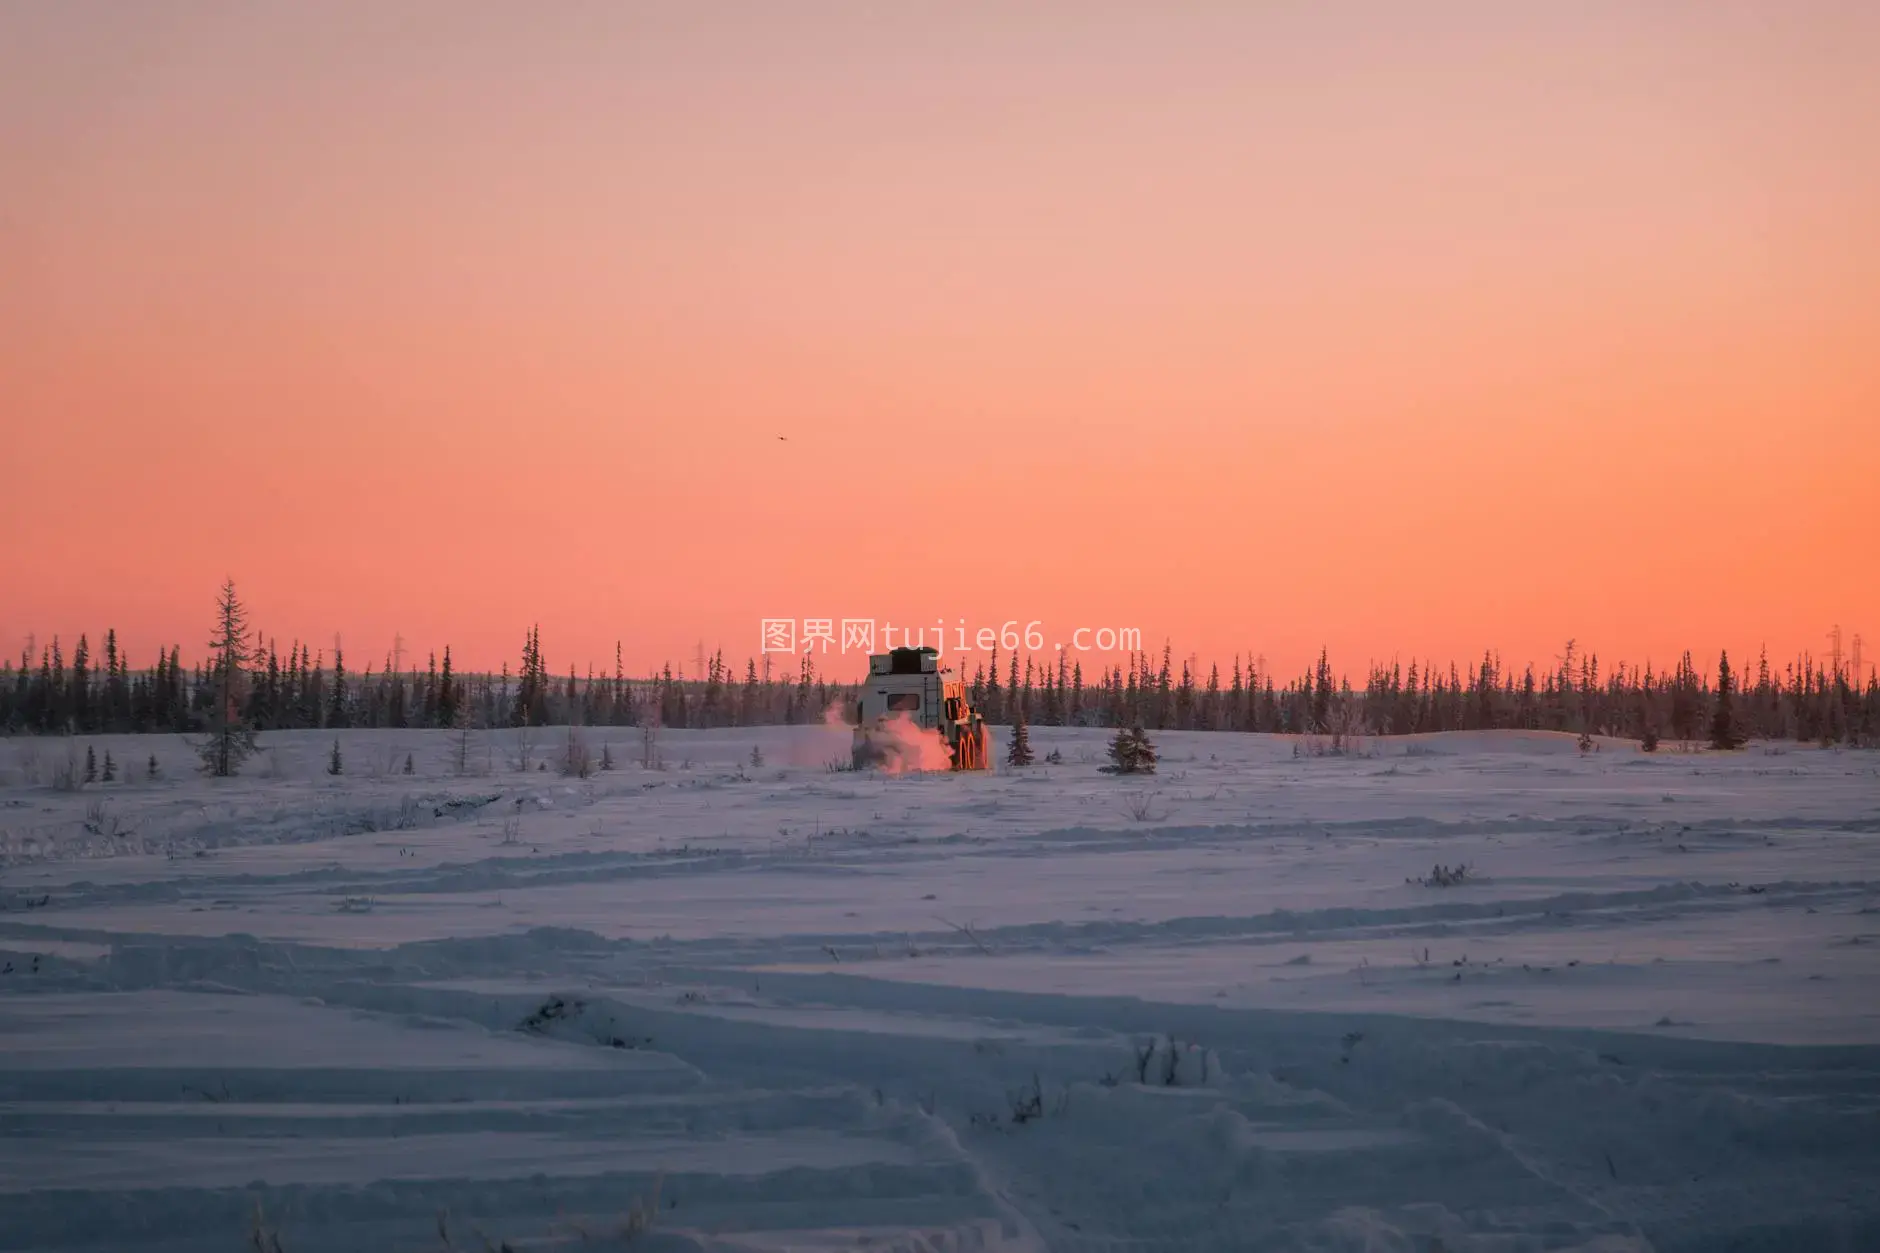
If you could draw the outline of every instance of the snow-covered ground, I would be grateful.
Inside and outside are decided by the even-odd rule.
[[[1064,762],[980,776],[885,777],[830,771],[846,732],[772,728],[661,735],[662,769],[644,769],[638,732],[588,733],[617,766],[586,781],[516,767],[513,737],[475,738],[460,775],[457,740],[440,732],[344,732],[342,776],[325,774],[331,734],[278,734],[238,781],[200,779],[181,739],[98,737],[124,778],[68,794],[46,786],[63,743],[0,744],[0,1250],[237,1250],[260,1218],[288,1252],[517,1248],[992,1250],[1880,1250],[1880,756],[1804,749],[1646,756],[1615,742],[1583,757],[1568,737],[1492,733],[1381,741],[1357,758],[1299,757],[1284,738],[1169,733],[1159,776],[1139,782],[1100,774],[1103,733],[1034,728],[1034,748]],[[1407,882],[1460,863],[1471,873],[1453,887]],[[534,754],[554,762],[565,733],[537,732]]]

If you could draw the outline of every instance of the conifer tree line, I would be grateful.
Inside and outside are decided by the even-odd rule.
[[[1701,671],[1687,650],[1669,670],[1619,664],[1603,670],[1597,654],[1581,654],[1569,640],[1557,666],[1540,674],[1530,665],[1517,672],[1490,652],[1469,669],[1426,662],[1371,667],[1361,688],[1334,671],[1325,651],[1307,672],[1281,679],[1236,656],[1224,677],[1219,664],[1203,668],[1192,658],[1177,664],[1168,645],[1157,659],[1143,652],[1086,680],[1079,665],[1060,652],[1051,666],[1011,655],[976,668],[970,687],[972,702],[991,722],[1303,734],[1343,733],[1378,736],[1444,731],[1516,729],[1574,732],[1622,738],[1709,742],[1721,712],[1735,735],[1870,746],[1880,743],[1880,679],[1870,672],[1864,686],[1846,669],[1832,674],[1811,657],[1801,657],[1777,671],[1763,653],[1747,677],[1732,672],[1727,654],[1720,656],[1715,676]]]
[[[829,681],[810,656],[790,657],[782,675],[750,658],[740,678],[720,651],[708,658],[704,676],[688,678],[668,664],[651,676],[628,678],[618,643],[612,673],[551,673],[537,627],[526,633],[517,668],[492,674],[458,672],[449,647],[428,656],[423,667],[400,668],[390,656],[357,672],[337,645],[330,656],[297,639],[285,645],[252,634],[228,648],[218,641],[207,660],[185,666],[178,645],[157,650],[153,665],[133,666],[114,629],[105,633],[102,666],[82,634],[68,656],[57,637],[42,648],[29,641],[17,660],[0,660],[0,734],[204,733],[238,726],[254,732],[300,729],[389,728],[489,728],[550,725],[712,727],[819,722],[828,707],[853,700],[855,685]]]
[[[1685,652],[1668,670],[1602,662],[1569,643],[1553,668],[1515,670],[1491,652],[1467,668],[1416,661],[1371,667],[1360,686],[1335,671],[1326,652],[1305,673],[1281,677],[1237,655],[1227,668],[1143,652],[1086,674],[1080,661],[1061,651],[1048,659],[998,652],[974,667],[970,700],[990,722],[1306,734],[1336,732],[1376,736],[1482,729],[1550,730],[1656,741],[1709,741],[1722,705],[1730,726],[1745,737],[1862,745],[1880,744],[1880,680],[1830,670],[1808,655],[1775,667],[1765,655],[1738,671],[1725,697],[1726,658],[1711,673]],[[549,725],[719,727],[817,722],[828,708],[854,701],[857,685],[828,678],[811,654],[745,660],[740,674],[720,651],[707,656],[704,674],[684,675],[668,663],[652,675],[628,678],[618,644],[611,673],[552,671],[537,627],[525,634],[517,666],[494,674],[460,672],[448,647],[407,668],[390,655],[355,670],[342,652],[251,634],[232,674],[217,659],[185,665],[175,644],[135,667],[114,629],[105,631],[100,651],[82,634],[68,652],[58,638],[0,662],[0,729],[9,734],[201,732],[235,721],[249,729],[476,728]]]

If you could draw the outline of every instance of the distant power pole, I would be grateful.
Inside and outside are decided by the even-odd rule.
[[[1830,654],[1831,658],[1831,676],[1837,680],[1842,677],[1842,631],[1840,625],[1836,624],[1828,635],[1831,646]]]
[[[1863,680],[1863,671],[1862,638],[1858,632],[1852,636],[1851,653],[1852,682],[1857,685]]]

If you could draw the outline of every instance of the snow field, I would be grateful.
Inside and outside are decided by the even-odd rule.
[[[1647,756],[1616,742],[1582,756],[1568,737],[1503,733],[1375,741],[1357,758],[1300,758],[1282,737],[1168,733],[1159,776],[1138,781],[1099,774],[1103,732],[1033,727],[1034,750],[1064,763],[990,775],[887,778],[826,769],[846,756],[846,733],[810,727],[661,733],[654,770],[634,729],[585,731],[619,766],[583,781],[553,774],[566,731],[537,732],[527,773],[511,732],[458,741],[440,732],[342,731],[343,775],[324,773],[332,733],[280,733],[239,780],[200,779],[180,739],[99,736],[129,778],[67,795],[42,782],[48,741],[0,745],[0,1250],[240,1249],[257,1204],[287,1251],[421,1249],[453,1247],[707,1249],[1866,1249],[1880,1237],[1880,760],[1803,749]],[[1461,863],[1471,872],[1454,887],[1407,882]]]

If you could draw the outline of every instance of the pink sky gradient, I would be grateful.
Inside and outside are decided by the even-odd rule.
[[[158,642],[202,643],[219,579],[234,576],[264,630],[377,661],[396,634],[479,667],[512,660],[537,621],[551,666],[689,659],[696,643],[754,654],[761,616],[819,616],[1134,627],[1205,658],[1257,652],[1290,671],[1327,645],[1345,668],[1390,655],[1549,661],[1569,635],[1606,656],[1669,661],[1680,648],[1824,652],[1834,622],[1880,639],[1880,73],[1880,4],[1833,3],[858,4],[102,4],[0,4],[0,644],[116,628],[140,665]]]

